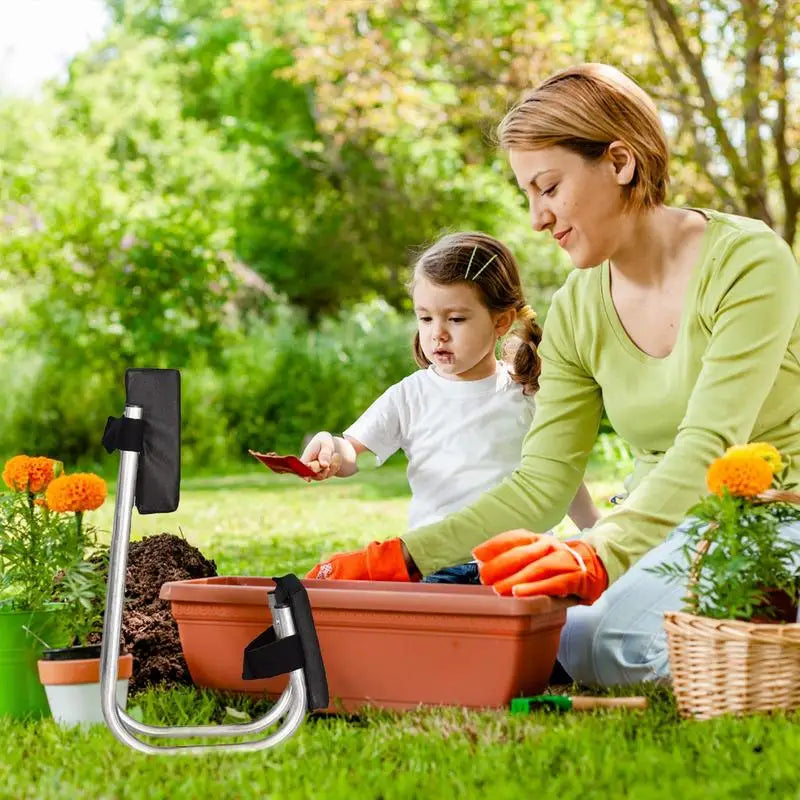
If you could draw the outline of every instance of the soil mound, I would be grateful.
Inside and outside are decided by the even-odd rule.
[[[217,576],[216,563],[205,558],[199,550],[180,537],[172,534],[163,533],[144,538],[140,541],[130,543],[126,579],[126,588],[122,624],[122,647],[134,656],[133,673],[129,689],[134,691],[156,684],[191,684],[191,679],[182,654],[177,626],[171,615],[168,602],[159,599],[160,588],[164,582]]]

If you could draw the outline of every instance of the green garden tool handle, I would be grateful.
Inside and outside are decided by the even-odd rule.
[[[648,701],[646,697],[639,696],[631,697],[602,697],[580,696],[570,697],[562,695],[541,695],[532,697],[511,699],[511,713],[528,713],[539,708],[561,711],[575,710],[580,711],[610,708],[647,709]]]

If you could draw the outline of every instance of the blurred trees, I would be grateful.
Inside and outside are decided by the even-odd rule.
[[[323,128],[340,141],[353,138],[394,139],[413,134],[455,131],[460,151],[469,159],[487,159],[485,131],[495,125],[504,110],[522,92],[561,67],[580,61],[606,61],[625,69],[655,97],[667,123],[673,150],[674,199],[762,218],[794,245],[800,204],[800,126],[800,91],[797,55],[800,50],[800,0],[616,0],[610,3],[591,0],[562,2],[518,0],[359,0],[322,4],[309,0],[230,0],[264,39],[289,41],[296,59],[288,74],[315,87],[315,101]]]
[[[381,295],[397,306],[405,297],[404,281],[411,249],[435,238],[445,228],[494,228],[518,202],[499,164],[486,171],[486,143],[479,164],[464,154],[460,134],[448,128],[421,137],[418,129],[405,127],[400,135],[380,139],[339,135],[330,129],[319,94],[323,87],[296,74],[295,39],[287,32],[292,25],[304,25],[304,9],[278,6],[287,28],[280,35],[264,37],[230,9],[227,0],[182,0],[178,2],[139,1],[113,4],[119,26],[134,36],[153,36],[170,43],[171,59],[183,90],[183,114],[201,119],[224,138],[226,148],[248,152],[254,170],[238,192],[236,218],[236,254],[281,294],[306,309],[313,321],[355,300]],[[550,246],[543,247],[544,284],[557,283],[563,273],[559,257]]]
[[[506,240],[519,256],[531,304],[543,311],[569,268],[561,252],[529,230],[524,202],[491,138],[494,126],[522,91],[560,67],[582,60],[608,61],[626,70],[653,94],[660,106],[673,150],[673,201],[761,216],[794,242],[799,202],[798,64],[800,0],[612,0],[106,0],[115,20],[107,38],[73,59],[67,81],[48,87],[40,100],[0,99],[0,370],[17,388],[0,397],[0,450],[27,441],[52,444],[65,459],[97,451],[96,430],[120,400],[122,369],[133,364],[187,369],[236,430],[268,430],[275,445],[291,398],[303,397],[292,433],[316,427],[321,411],[312,391],[330,356],[359,379],[357,385],[330,371],[349,398],[338,405],[343,416],[403,372],[406,336],[392,309],[405,307],[407,268],[415,249],[451,229],[479,228]],[[203,391],[194,390],[190,416],[205,435],[191,444],[199,455],[247,445],[243,440],[213,434]],[[367,369],[354,372],[357,332],[371,339],[382,336],[381,318],[392,342],[372,349]],[[267,354],[269,336],[280,337],[281,366]],[[286,401],[258,403],[257,387]],[[326,336],[347,336],[349,345],[321,343]],[[299,369],[291,353],[308,353]],[[300,382],[304,368],[320,373]]]
[[[647,0],[645,11],[654,46],[654,53],[669,86],[662,103],[677,119],[676,139],[714,186],[718,201],[735,212],[762,219],[781,232],[790,245],[796,242],[798,212],[800,208],[800,84],[797,55],[800,50],[800,2],[796,0],[706,0],[678,5],[667,0]]]

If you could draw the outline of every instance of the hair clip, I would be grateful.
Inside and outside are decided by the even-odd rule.
[[[475,254],[477,250],[477,245],[474,247],[469,260],[467,268],[465,273],[464,280],[467,280],[469,273],[470,268]]]
[[[477,279],[483,270],[485,270],[497,256],[499,254],[495,253],[472,278],[473,281]]]

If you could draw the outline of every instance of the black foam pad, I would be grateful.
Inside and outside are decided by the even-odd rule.
[[[144,425],[142,447],[138,468],[135,498],[136,507],[140,514],[167,513],[177,510],[179,503],[180,479],[180,435],[181,423],[180,372],[173,369],[128,369],[125,376],[126,404],[141,406]]]

